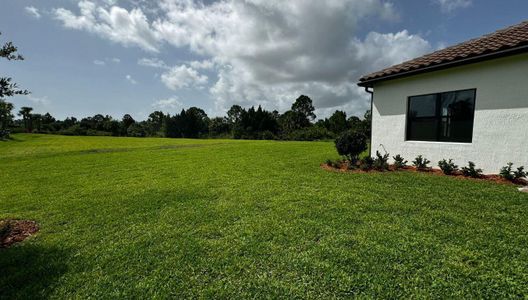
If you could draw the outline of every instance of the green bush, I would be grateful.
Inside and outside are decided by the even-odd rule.
[[[282,135],[282,139],[286,140],[305,141],[328,140],[335,139],[335,134],[325,128],[317,126],[312,126],[305,128],[296,130]]]
[[[526,178],[527,174],[524,170],[524,166],[521,166],[516,169],[518,170],[513,171],[513,163],[510,162],[504,167],[500,170],[500,176],[506,179],[511,181],[523,178]]]
[[[277,139],[275,135],[271,131],[267,130],[258,134],[258,139],[261,140],[273,140]]]
[[[368,171],[372,169],[373,168],[374,160],[372,157],[368,156],[367,156],[360,161],[359,168],[364,171]]]
[[[501,177],[507,180],[513,181],[515,178],[514,173],[513,175],[512,169],[513,163],[511,162],[510,161],[507,165],[507,166],[502,167],[499,174]]]
[[[445,175],[451,175],[458,171],[458,166],[455,164],[454,163],[452,159],[449,159],[448,161],[445,159],[444,159],[440,161],[439,160],[438,165]]]
[[[519,166],[515,172],[514,170],[514,178],[517,179],[526,178],[527,176],[527,172],[524,171],[524,166]]]
[[[8,130],[0,130],[0,140],[2,140],[9,139],[10,135],[10,131]]]
[[[394,161],[394,163],[393,165],[396,170],[406,167],[408,161],[403,158],[400,154],[397,155],[392,157]]]
[[[78,124],[75,124],[68,128],[60,131],[59,133],[63,135],[76,136],[83,136],[87,135],[87,133],[85,129],[81,128],[82,127]]]
[[[389,160],[389,154],[387,153],[384,155],[380,155],[382,154],[378,151],[376,151],[376,157],[374,160],[373,164],[373,168],[379,171],[385,171],[389,169],[388,158]]]
[[[335,146],[339,154],[348,158],[351,163],[354,164],[357,162],[359,155],[367,149],[367,139],[365,135],[361,133],[353,131],[347,131],[340,135],[335,141]]]
[[[469,161],[468,164],[468,166],[462,168],[462,172],[464,176],[469,177],[476,178],[480,178],[482,175],[482,169],[479,169],[475,168],[475,163],[471,161]]]
[[[413,165],[419,170],[427,170],[429,169],[428,165],[430,162],[431,161],[425,158],[421,155],[418,155],[413,162]]]

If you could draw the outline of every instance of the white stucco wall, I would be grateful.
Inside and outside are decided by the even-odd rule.
[[[377,150],[390,152],[391,156],[400,154],[411,162],[420,153],[431,161],[436,168],[438,160],[451,158],[460,166],[467,165],[467,161],[473,161],[488,174],[496,174],[502,166],[511,161],[518,166],[523,165],[528,169],[528,53],[513,56],[409,77],[381,82],[374,86],[372,142],[373,154]],[[407,102],[409,96],[450,91],[476,88],[476,107],[472,143],[453,143],[406,141],[406,124]]]

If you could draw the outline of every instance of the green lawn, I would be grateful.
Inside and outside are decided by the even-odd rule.
[[[394,298],[398,297],[437,298],[455,297],[482,298],[528,297],[528,194],[520,194],[515,187],[407,172],[359,174],[332,173],[320,169],[319,164],[329,158],[337,158],[332,143],[257,141],[150,139],[30,135],[15,135],[14,140],[0,143],[0,218],[20,218],[37,220],[42,228],[35,237],[8,249],[0,249],[0,298],[32,297],[67,298],[148,298],[152,297],[203,298],[343,298],[352,296]]]

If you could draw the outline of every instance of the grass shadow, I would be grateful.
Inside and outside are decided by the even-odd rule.
[[[0,299],[39,299],[48,298],[58,278],[62,276],[67,270],[64,260],[68,255],[69,251],[56,247],[51,248],[27,244],[23,244],[5,249],[0,249]]]

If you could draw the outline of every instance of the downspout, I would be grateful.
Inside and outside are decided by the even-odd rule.
[[[365,89],[366,92],[370,94],[371,97],[370,102],[371,120],[371,125],[370,123],[371,128],[370,141],[369,152],[369,156],[372,157],[372,141],[373,117],[373,96],[374,92],[372,88],[370,91],[368,86],[366,86]]]

